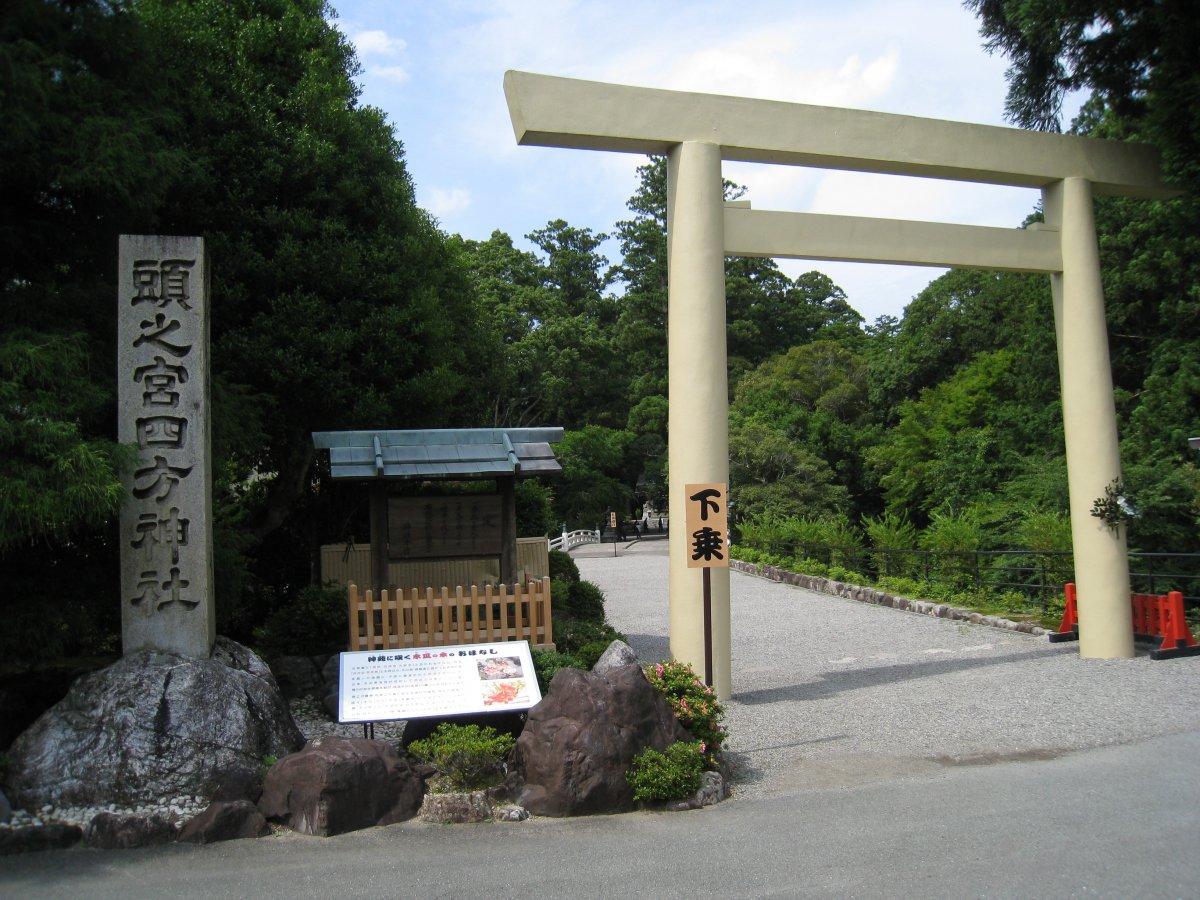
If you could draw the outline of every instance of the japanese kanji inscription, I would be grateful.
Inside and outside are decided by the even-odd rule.
[[[136,448],[137,460],[127,474],[127,496],[120,521],[122,632],[124,653],[150,649],[198,657],[209,656],[216,631],[212,594],[211,491],[209,393],[209,270],[203,238],[121,235],[119,249],[118,318],[118,440]]]
[[[729,567],[728,533],[727,485],[720,483],[685,484],[686,529],[688,544],[688,568]]]

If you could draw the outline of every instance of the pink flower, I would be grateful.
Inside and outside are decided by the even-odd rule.
[[[702,753],[706,753],[707,751],[707,745],[705,742],[701,742],[700,745],[700,752]]]

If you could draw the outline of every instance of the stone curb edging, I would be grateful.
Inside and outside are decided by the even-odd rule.
[[[730,563],[732,569],[754,576],[860,602],[872,604],[944,619],[962,621],[1037,636],[1047,635],[1047,629],[1032,623],[1015,621],[970,610],[937,603],[894,595],[878,589],[845,583],[822,577],[805,575],[780,568],[733,559]]]

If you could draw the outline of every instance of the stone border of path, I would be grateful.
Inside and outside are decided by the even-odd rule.
[[[890,594],[879,589],[846,583],[822,577],[806,575],[771,566],[732,559],[730,563],[732,568],[740,572],[772,581],[796,586],[817,592],[852,600],[949,620],[955,620],[1038,636],[1047,635],[1047,630],[1036,624],[1016,621],[947,605]]]

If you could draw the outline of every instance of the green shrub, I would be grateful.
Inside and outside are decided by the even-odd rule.
[[[345,588],[312,585],[300,591],[293,601],[280,603],[269,615],[263,625],[253,631],[256,647],[262,655],[271,658],[287,655],[314,655],[338,652],[347,646],[348,618]]]
[[[575,619],[568,616],[556,615],[553,620],[554,641],[559,652],[578,657],[581,650],[586,644],[603,643],[606,647],[614,640],[625,640],[624,636],[609,625],[605,623]]]
[[[476,725],[456,725],[443,722],[429,738],[412,742],[407,749],[414,757],[435,767],[444,783],[451,790],[460,791],[481,790],[502,781],[506,771],[506,758],[516,742],[512,735],[498,733],[495,729]]]
[[[650,747],[635,756],[626,777],[634,792],[635,801],[647,802],[681,800],[693,794],[700,788],[705,767],[705,757],[700,742],[675,742],[662,753]]]
[[[701,751],[709,761],[715,762],[727,734],[720,723],[725,714],[712,689],[705,685],[688,664],[677,662],[667,662],[646,666],[644,671],[647,678],[666,698],[680,723],[700,742]]]
[[[578,581],[570,584],[567,594],[565,607],[562,608],[563,613],[570,617],[586,621],[603,623],[605,618],[604,595],[600,588],[592,582],[586,581]]]
[[[589,642],[581,646],[574,654],[578,659],[582,668],[589,670],[593,667],[612,642],[608,640],[598,640]]]
[[[545,695],[554,676],[562,668],[585,668],[577,657],[566,653],[532,648],[531,656],[539,686],[543,695]]]
[[[570,582],[580,582],[581,576],[578,567],[575,561],[567,552],[559,550],[549,550],[549,577],[553,580],[560,580]]]
[[[868,537],[873,547],[880,551],[890,551],[911,550],[918,546],[918,532],[905,515],[888,512],[881,516],[864,520]],[[918,563],[917,554],[893,552],[877,552],[872,554],[877,571],[882,576],[902,576],[911,574]]]

